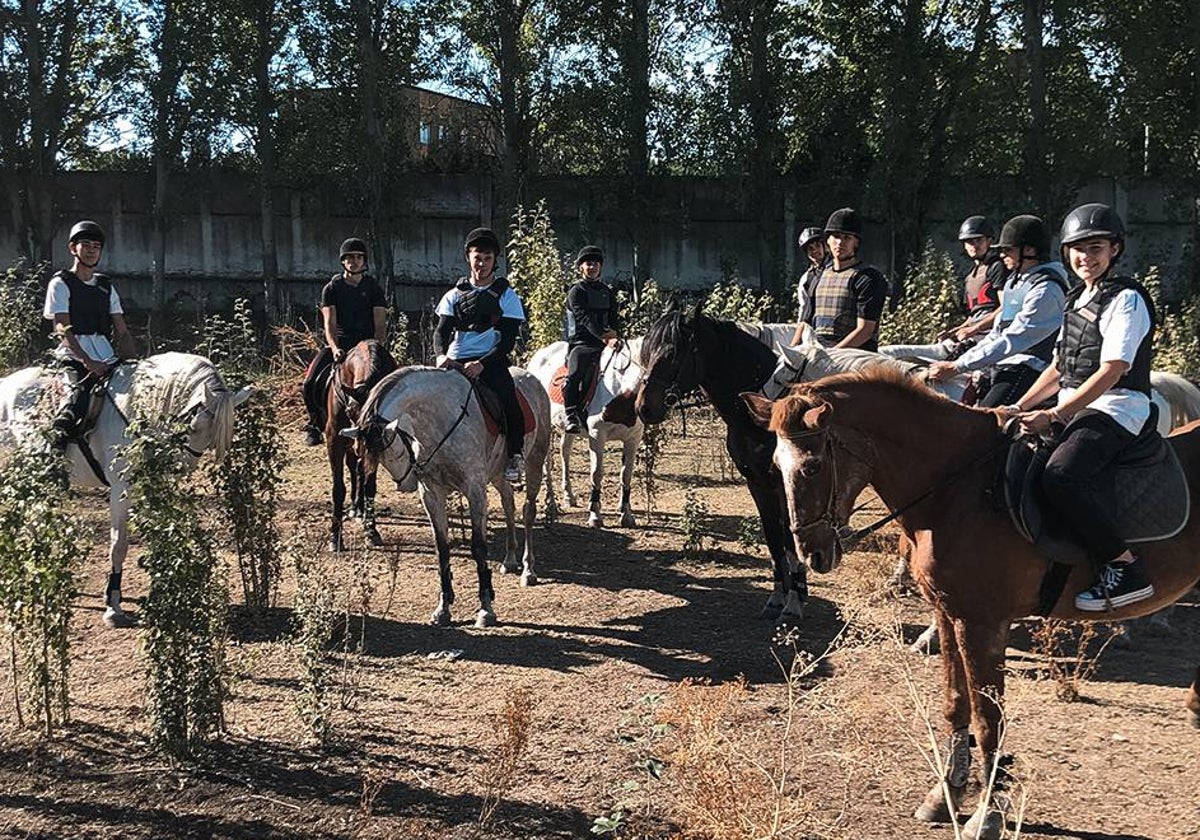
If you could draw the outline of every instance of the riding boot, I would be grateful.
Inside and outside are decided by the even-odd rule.
[[[76,435],[84,417],[86,416],[88,400],[90,396],[90,380],[86,378],[72,383],[72,389],[63,405],[52,421],[49,438],[50,444],[53,448],[61,451],[65,449],[70,439]]]

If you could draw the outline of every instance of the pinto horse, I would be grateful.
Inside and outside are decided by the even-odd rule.
[[[71,441],[66,448],[70,483],[76,487],[109,489],[111,571],[105,594],[104,623],[112,627],[128,627],[136,623],[122,608],[121,582],[123,565],[128,549],[128,486],[122,476],[125,466],[121,450],[131,442],[127,432],[130,419],[188,422],[187,440],[181,444],[189,456],[197,460],[205,450],[214,449],[218,458],[223,457],[233,438],[233,410],[251,395],[248,387],[235,392],[228,390],[212,362],[201,356],[172,352],[118,365],[106,381],[95,423],[80,442]],[[66,395],[62,376],[48,368],[30,367],[0,379],[0,445],[8,447],[33,438],[47,421],[41,405],[44,394],[61,401]]]
[[[610,439],[622,443],[622,461],[621,526],[630,528],[636,524],[631,504],[631,488],[637,449],[643,437],[644,427],[634,410],[636,391],[643,372],[639,362],[642,341],[640,338],[603,350],[594,390],[587,409],[587,438],[589,447],[591,488],[589,503],[589,526],[602,528],[601,489],[605,445]],[[570,478],[570,459],[573,442],[577,435],[565,433],[565,411],[560,398],[555,400],[556,381],[566,362],[567,342],[560,341],[536,351],[527,368],[541,383],[551,398],[551,424],[560,433],[560,452],[562,464],[561,485],[566,506],[576,506]]]
[[[516,535],[514,490],[503,474],[507,455],[505,438],[486,416],[475,384],[459,371],[411,365],[385,376],[372,390],[355,426],[341,433],[357,441],[356,447],[369,471],[382,464],[402,492],[417,491],[428,516],[438,552],[441,598],[430,623],[447,627],[451,622],[451,606],[455,600],[450,563],[450,533],[446,506],[448,494],[454,489],[466,496],[471,518],[471,550],[478,576],[480,605],[475,623],[479,628],[496,624],[487,541],[488,483],[497,488],[506,520],[506,547],[502,571],[521,574],[521,585],[536,584],[532,532],[549,442],[549,399],[539,382],[525,370],[511,368],[519,396],[527,403],[534,422],[526,427],[524,450],[526,479],[523,518],[526,550],[519,561]]]
[[[842,540],[855,498],[870,483],[913,545],[912,576],[933,607],[943,643],[944,715],[950,734],[946,778],[932,788],[915,817],[935,823],[953,820],[964,791],[971,755],[968,727],[974,731],[984,758],[984,778],[995,777],[1001,790],[1007,777],[999,754],[1006,648],[1011,621],[1037,612],[1047,560],[1015,530],[1006,511],[993,506],[988,495],[1008,446],[997,412],[966,408],[938,396],[891,369],[881,367],[795,386],[790,395],[773,403],[754,393],[743,396],[756,422],[776,435],[773,459],[783,477],[792,531],[816,572],[835,568],[843,552]],[[1075,567],[1049,615],[1058,619],[1115,621],[1152,613],[1187,593],[1200,576],[1200,517],[1192,517],[1183,531],[1171,539],[1138,545],[1155,589],[1153,598],[1107,613],[1081,612],[1074,607],[1073,594],[1092,584],[1088,565]],[[1193,510],[1200,504],[1200,424],[1191,424],[1168,439],[1188,476]],[[990,840],[1002,836],[1004,811],[990,796],[983,796],[965,828],[964,836]],[[1200,676],[1191,686],[1187,706],[1193,717],[1200,711]]]
[[[345,517],[345,471],[350,474],[351,516],[361,517],[367,541],[374,547],[384,544],[376,526],[373,503],[376,492],[376,471],[365,469],[349,440],[339,432],[353,426],[370,391],[382,378],[397,368],[396,362],[384,346],[372,338],[357,343],[332,370],[326,396],[326,414],[325,441],[332,478],[332,512],[329,550],[336,552],[343,550],[342,524]]]

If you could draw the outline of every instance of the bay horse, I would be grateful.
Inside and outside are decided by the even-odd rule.
[[[94,424],[84,435],[82,444],[72,440],[65,450],[71,486],[83,488],[107,488],[109,495],[111,569],[105,593],[104,623],[111,627],[131,627],[136,621],[122,609],[121,584],[123,565],[128,549],[128,485],[122,477],[125,467],[122,451],[132,441],[127,432],[130,420],[187,421],[188,435],[181,445],[191,459],[198,459],[207,449],[214,449],[217,457],[222,458],[232,442],[234,409],[250,396],[251,388],[229,391],[214,364],[204,357],[173,351],[118,365],[105,382]],[[60,373],[50,368],[28,367],[0,379],[0,446],[9,447],[34,439],[48,423],[43,396],[60,403],[66,396],[66,385]]]
[[[385,347],[373,338],[358,343],[332,368],[326,395],[326,423],[324,434],[332,481],[332,506],[329,550],[335,552],[343,551],[342,523],[346,517],[345,504],[346,493],[345,472],[349,472],[351,501],[350,516],[361,518],[367,540],[373,546],[381,546],[383,541],[376,527],[374,511],[374,500],[376,493],[376,474],[374,470],[367,470],[349,440],[340,434],[342,430],[353,426],[370,391],[383,377],[397,369],[398,365]]]
[[[816,572],[831,571],[843,553],[842,539],[856,496],[870,483],[914,546],[910,566],[919,588],[933,607],[942,642],[945,723],[950,733],[946,777],[931,789],[915,816],[929,822],[952,821],[963,794],[971,757],[968,727],[973,730],[984,758],[984,778],[994,778],[1002,790],[1006,777],[1000,747],[1006,647],[1011,621],[1037,612],[1047,560],[1013,528],[1007,511],[992,504],[988,494],[1009,445],[996,411],[966,408],[941,398],[890,368],[881,367],[794,386],[790,395],[773,403],[756,394],[743,395],[750,414],[776,437],[773,460],[782,474],[792,531]],[[1075,567],[1048,616],[1068,620],[1125,620],[1154,612],[1190,591],[1200,575],[1200,517],[1193,517],[1177,536],[1137,547],[1156,588],[1153,598],[1107,613],[1081,612],[1074,607],[1074,594],[1093,583],[1089,565]],[[1200,503],[1200,425],[1193,422],[1168,438],[1187,475],[1193,508]],[[985,794],[965,828],[964,836],[989,840],[1002,836],[1004,809]],[[1200,710],[1200,676],[1190,687],[1187,705],[1193,719]]]
[[[631,504],[631,489],[637,449],[644,435],[644,425],[634,410],[637,388],[643,374],[640,359],[642,339],[636,338],[613,347],[606,347],[601,355],[594,392],[587,406],[587,438],[590,456],[589,526],[602,529],[601,488],[604,471],[604,447],[612,439],[622,444],[620,523],[622,527],[633,527],[636,523]],[[550,423],[560,436],[561,486],[566,506],[575,507],[576,501],[571,484],[570,459],[574,441],[579,435],[565,433],[566,417],[561,395],[561,386],[555,386],[566,364],[567,342],[559,341],[537,351],[528,364],[528,369],[541,383],[550,397]]]
[[[476,386],[461,371],[411,365],[387,375],[372,389],[355,425],[341,434],[353,438],[368,471],[383,465],[402,492],[417,492],[426,511],[436,544],[441,588],[440,601],[431,618],[432,625],[449,626],[455,596],[452,584],[447,496],[454,489],[467,498],[471,521],[471,550],[478,576],[480,605],[474,625],[481,628],[496,624],[487,541],[488,483],[498,490],[505,516],[506,546],[501,571],[521,574],[521,585],[537,584],[532,532],[549,444],[549,399],[538,380],[521,368],[510,368],[519,394],[529,408],[524,446],[526,480],[523,519],[525,542],[523,557],[518,560],[513,486],[503,477],[507,453],[504,436],[484,413]]]

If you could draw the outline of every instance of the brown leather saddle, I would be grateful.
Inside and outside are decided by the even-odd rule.
[[[1178,534],[1187,524],[1190,513],[1190,495],[1186,477],[1172,445],[1157,434],[1153,415],[1146,428],[1101,479],[1113,481],[1116,503],[1112,515],[1122,537],[1127,543],[1142,543],[1168,539]],[[1077,565],[1090,559],[1082,545],[1046,506],[1041,486],[1041,477],[1056,443],[1032,435],[1015,439],[1009,450],[1001,478],[1004,502],[1016,529],[1047,558],[1059,564]]]

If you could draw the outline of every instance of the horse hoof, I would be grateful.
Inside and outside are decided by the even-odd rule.
[[[119,629],[132,628],[138,626],[137,619],[122,610],[106,607],[102,620],[105,625],[110,628]]]
[[[366,529],[366,537],[369,544],[374,547],[381,547],[385,544],[377,529],[373,526]]]
[[[603,519],[599,514],[593,513],[589,517],[588,523],[590,527],[598,529],[603,528]]]
[[[494,627],[497,623],[495,614],[489,611],[480,609],[478,612],[475,622],[475,627],[482,628]]]
[[[945,798],[943,786],[939,783],[930,790],[922,803],[914,813],[914,817],[920,821],[930,823],[950,823],[955,819]],[[956,804],[961,799],[962,791],[956,792],[952,787],[951,795]]]
[[[636,527],[636,521],[634,515],[631,513],[627,513],[622,515],[620,522],[621,527],[628,528]]]
[[[987,807],[982,803],[962,829],[962,837],[966,840],[1000,840],[1005,826],[1005,820],[1002,812],[996,809]]]
[[[521,573],[521,564],[514,562],[511,563],[506,561],[500,564],[500,572],[507,575],[511,574],[515,575]]]
[[[537,585],[539,582],[537,575],[531,572],[525,572],[520,579],[520,585],[527,587]]]
[[[328,548],[329,552],[334,553],[341,553],[344,549],[344,543],[340,534],[331,537],[329,541]]]
[[[447,627],[451,625],[451,616],[449,611],[439,608],[433,612],[429,623],[434,626]]]

